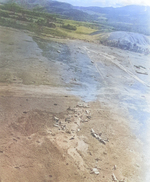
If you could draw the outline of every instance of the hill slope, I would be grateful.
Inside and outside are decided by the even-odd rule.
[[[150,35],[150,26],[149,22],[150,16],[150,7],[141,6],[135,5],[131,5],[129,6],[128,6],[117,8],[110,7],[106,8],[96,7],[76,7],[76,8],[88,13],[99,16],[99,18],[98,22],[101,23],[107,24],[113,26],[116,30],[123,31],[129,31],[141,33],[146,35]]]
[[[64,17],[64,18],[78,21],[93,22],[97,24],[100,31],[107,31],[105,32],[111,31],[112,28],[107,30],[107,28],[103,29],[105,30],[101,30],[101,26],[106,26],[113,27],[114,32],[115,31],[124,31],[141,33],[146,35],[150,35],[150,26],[149,22],[150,16],[150,7],[140,6],[136,5],[132,5],[123,7],[116,8],[110,7],[101,8],[103,7],[80,7],[72,6],[71,4],[57,1],[49,0],[41,0],[43,1],[37,0],[8,0],[4,2],[14,2],[26,7],[31,8],[36,8],[36,10],[50,12],[48,13],[58,14]]]
[[[119,31],[117,32],[113,32],[108,34],[108,33],[101,36],[100,39],[101,39],[100,42],[105,45],[109,46],[116,47],[126,50],[128,50],[141,53],[149,54],[150,52],[150,39],[149,37],[138,33],[128,32]]]

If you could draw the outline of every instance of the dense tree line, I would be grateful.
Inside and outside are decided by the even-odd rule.
[[[74,30],[75,31],[77,29],[76,26],[75,26],[68,24],[66,25],[62,25],[62,29],[63,28],[70,30]]]

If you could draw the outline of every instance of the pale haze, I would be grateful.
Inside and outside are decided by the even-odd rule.
[[[135,5],[139,5],[150,6],[150,0],[59,0],[57,1],[66,2],[76,6],[99,6],[106,7],[111,6],[116,7],[120,6],[133,5],[133,4]]]

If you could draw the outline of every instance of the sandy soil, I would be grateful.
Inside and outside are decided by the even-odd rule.
[[[143,166],[142,143],[133,133],[129,124],[129,118],[125,108],[115,107],[112,96],[112,105],[110,105],[111,101],[108,103],[105,97],[100,99],[100,94],[95,101],[85,102],[70,89],[66,89],[72,82],[76,85],[81,84],[81,80],[76,79],[72,80],[72,76],[69,77],[70,81],[65,82],[64,79],[67,72],[62,75],[61,64],[50,62],[47,58],[42,56],[42,51],[28,34],[17,30],[0,27],[0,34],[1,38],[0,43],[0,126],[0,181],[3,182],[61,182],[80,182],[84,181],[88,182],[103,182],[114,181],[112,175],[116,175],[117,181],[136,182],[142,181],[143,175]],[[81,42],[73,41],[67,43],[73,53],[70,57],[75,57],[75,46],[78,48]],[[91,128],[106,142],[104,144],[91,135]],[[82,43],[83,53],[88,50],[88,46],[94,46],[94,44]],[[112,80],[119,85],[121,81],[119,76]],[[90,68],[98,66],[96,62],[90,64]],[[111,49],[105,48],[109,53]],[[133,76],[130,81],[133,83]],[[88,56],[94,56],[92,53]],[[100,48],[104,49],[104,45]],[[93,59],[97,59],[96,55]],[[97,46],[95,45],[94,51]]]

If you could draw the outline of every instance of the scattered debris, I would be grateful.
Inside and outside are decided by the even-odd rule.
[[[146,71],[146,68],[140,65],[139,66],[135,65],[133,66],[138,69],[134,71],[136,71],[136,73],[141,74],[148,75],[148,73],[144,71]]]
[[[141,74],[148,75],[148,73],[146,72],[141,72],[136,70],[136,73]]]
[[[109,140],[107,139],[108,140],[103,140],[98,134],[97,135],[93,129],[91,129],[91,134],[102,143],[105,145],[107,143],[105,142]]]
[[[70,132],[67,128],[66,133],[71,134],[71,130]]]
[[[91,172],[91,174],[94,173],[97,175],[99,174],[99,172],[97,168],[93,168]]]
[[[89,108],[89,106],[88,105],[84,103],[81,103],[76,106],[78,107]]]
[[[55,124],[52,126],[59,127],[59,125],[57,124]]]
[[[71,80],[76,82],[78,80],[75,78],[71,78],[73,79]]]
[[[103,133],[99,133],[99,136],[103,135],[101,134]]]
[[[89,115],[86,117],[89,119],[91,119],[91,116]]]
[[[67,110],[74,111],[75,111],[75,109],[70,107],[70,105]]]
[[[83,120],[81,120],[82,123],[87,122],[89,121],[86,119]]]
[[[135,65],[133,66],[139,69],[141,68],[146,69],[146,68],[140,65],[139,66]]]
[[[112,180],[118,182],[125,182],[125,179],[121,180],[117,180],[116,176],[114,175],[116,174],[112,174]]]
[[[62,125],[61,127],[63,131],[64,130],[66,129],[66,125]]]
[[[89,154],[90,155],[92,156],[92,154],[90,151],[88,152]]]
[[[54,116],[54,120],[58,122],[59,120],[59,118],[55,117]]]
[[[98,162],[99,161],[103,161],[99,158],[94,159]]]
[[[73,140],[75,138],[75,134],[74,136],[73,136],[68,140]]]
[[[69,122],[67,123],[71,122],[71,117],[69,115],[66,119],[65,117],[65,122]]]
[[[118,181],[115,175],[116,174],[112,174],[112,177],[113,181]]]
[[[89,114],[91,112],[89,110],[85,110],[86,114]]]
[[[115,164],[113,168],[115,171],[117,168],[117,166]]]

